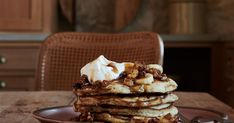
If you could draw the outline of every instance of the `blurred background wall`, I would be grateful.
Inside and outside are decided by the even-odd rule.
[[[77,27],[76,27],[78,31],[84,31],[105,32],[114,32],[115,30],[114,26],[115,22],[115,0],[76,0],[76,5]],[[166,0],[140,0],[141,4],[137,10],[136,14],[142,14],[136,17],[138,18],[133,18],[135,23],[137,23],[130,29],[136,31],[153,31],[161,33],[168,34],[169,32],[169,10],[170,2]],[[234,25],[234,10],[233,12],[234,0],[206,0],[205,20],[205,24],[207,33],[218,34],[230,34],[234,32],[234,28],[229,25]],[[129,5],[130,7],[132,0],[130,0]],[[143,6],[145,8],[140,8]]]

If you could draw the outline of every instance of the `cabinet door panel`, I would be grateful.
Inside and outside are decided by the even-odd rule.
[[[38,55],[38,49],[34,48],[0,48],[0,71],[11,70],[16,70],[20,69],[21,70],[33,70],[37,67],[36,66]]]
[[[22,91],[35,90],[35,81],[34,76],[22,76],[24,77],[18,76],[14,76],[4,77],[0,76],[0,91]]]
[[[4,31],[8,31],[15,30],[13,31],[28,30],[36,31],[42,29],[42,0],[0,0],[0,30]]]
[[[9,17],[13,19],[29,19],[30,17],[30,12],[29,14],[30,6],[30,0],[20,0],[22,1],[14,0],[10,0],[12,1],[6,0],[1,0],[0,3],[0,9],[1,7],[0,16],[1,14],[0,18],[3,19],[8,19]]]

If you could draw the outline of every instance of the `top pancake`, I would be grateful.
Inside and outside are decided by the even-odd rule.
[[[160,66],[156,65],[151,65],[145,66],[147,65],[139,64],[136,63],[129,67],[129,65],[124,72],[120,75],[118,79],[113,80],[109,81],[102,81],[92,82],[92,83],[87,80],[87,77],[83,76],[81,80],[75,85],[74,90],[75,94],[79,96],[97,95],[108,94],[130,94],[151,93],[167,93],[173,91],[177,88],[177,86],[176,82],[169,78],[164,74],[162,74],[162,68],[157,68]]]
[[[129,86],[124,84],[121,82],[115,81],[106,86],[97,88],[89,87],[87,87],[83,89],[76,89],[75,92],[78,96],[96,95],[109,94],[131,94],[148,93],[167,93],[173,91],[177,88],[177,84],[171,79],[167,80],[169,81],[160,81],[156,80],[151,84],[137,84],[133,86]]]

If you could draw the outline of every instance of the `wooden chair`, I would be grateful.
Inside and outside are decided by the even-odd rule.
[[[58,33],[51,36],[44,41],[41,47],[40,51],[40,55],[38,67],[37,72],[37,85],[39,90],[72,90],[72,85],[79,79],[80,75],[80,70],[84,65],[98,57],[100,55],[104,55],[107,59],[118,62],[132,61],[130,62],[138,61],[142,62],[143,61],[147,64],[151,63],[155,63],[162,64],[163,60],[163,56],[164,50],[163,43],[159,36],[156,33],[144,32],[127,33],[117,34],[88,33],[87,33],[68,32],[64,33]]]

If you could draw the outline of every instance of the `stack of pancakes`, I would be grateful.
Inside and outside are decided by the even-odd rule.
[[[74,104],[75,110],[82,113],[78,119],[80,121],[99,121],[110,122],[127,123],[131,122],[156,123],[178,123],[178,110],[172,103],[179,99],[176,95],[171,93],[173,91],[177,88],[177,84],[173,80],[169,78],[164,74],[161,66],[156,64],[145,65],[140,63],[130,63],[125,66],[125,71],[120,75],[118,79],[113,80],[109,81],[97,81],[94,83],[88,82],[87,76],[83,75],[80,81],[74,85],[74,93],[78,96],[77,100]]]

